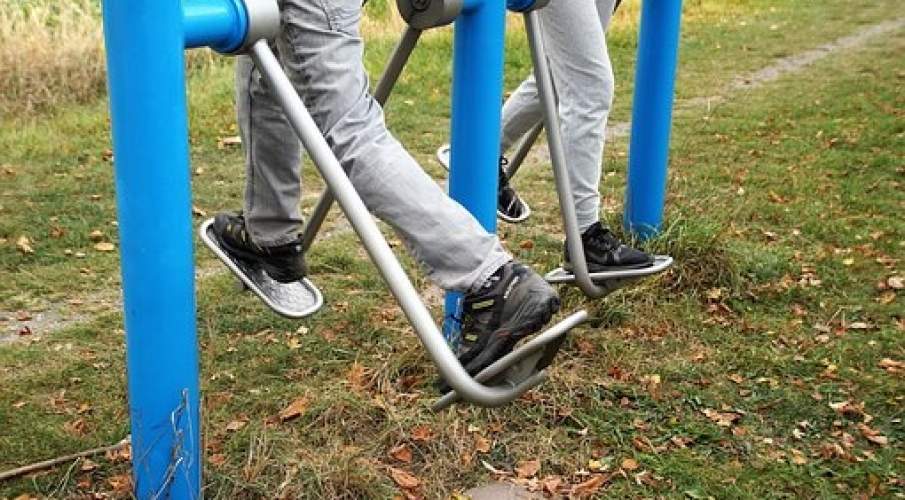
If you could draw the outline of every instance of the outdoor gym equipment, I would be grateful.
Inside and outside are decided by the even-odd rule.
[[[185,92],[184,49],[207,45],[223,53],[249,51],[324,179],[368,251],[444,380],[456,391],[447,397],[485,406],[505,405],[545,379],[545,369],[569,330],[587,318],[585,310],[573,314],[472,378],[453,355],[428,311],[266,43],[279,29],[279,11],[275,0],[104,0],[103,7],[114,156],[114,167],[121,254],[135,496],[139,498],[197,498],[201,497],[198,356],[197,348],[187,114]],[[453,140],[467,151],[460,156],[470,168],[459,182],[459,193],[469,176],[478,192],[459,198],[486,226],[494,222],[499,116],[497,109],[502,93],[502,59],[505,6],[495,0],[466,0],[456,21]],[[452,401],[443,398],[435,404],[438,409]]]
[[[542,112],[542,121],[530,129],[518,143],[506,173],[512,179],[542,131],[546,130],[557,193],[569,252],[573,268],[570,272],[561,267],[548,272],[544,277],[549,283],[577,285],[588,297],[600,298],[634,281],[663,272],[672,265],[674,259],[665,255],[656,255],[651,266],[633,269],[616,269],[603,272],[589,273],[576,216],[559,123],[556,96],[536,10],[529,10],[523,14]],[[659,169],[650,166],[651,160],[630,163],[629,184],[626,203],[626,228],[639,230],[638,235],[643,238],[653,236],[659,228],[665,191],[666,150],[657,158]],[[634,112],[632,152],[668,148],[676,51],[672,50],[672,59],[666,56],[665,65],[672,65],[672,70],[662,71],[657,76],[669,81],[653,86],[659,91],[656,102],[667,109],[641,106],[642,100],[650,97],[646,94],[636,95]],[[629,223],[639,211],[630,209],[630,194],[640,192],[659,200],[659,211],[655,216]],[[642,42],[639,49],[638,79],[646,78],[651,71],[650,42]],[[644,127],[652,122],[661,128],[665,127],[650,148],[643,133]],[[657,8],[664,7],[667,13],[681,16],[681,1],[656,3]],[[642,37],[647,32],[645,19],[651,16],[653,2],[644,2],[642,25]],[[448,166],[449,160],[446,148],[441,146],[436,156],[442,165]],[[677,45],[679,16],[675,21],[673,45]],[[649,175],[649,170],[660,170],[661,176]],[[645,82],[636,84],[639,89],[651,87]],[[658,204],[647,202],[646,209]],[[661,86],[669,87],[669,92],[662,91]],[[639,223],[645,219],[656,223]],[[649,115],[657,115],[655,120]]]

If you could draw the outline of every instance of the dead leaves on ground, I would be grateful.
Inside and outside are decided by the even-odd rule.
[[[306,397],[299,397],[278,413],[279,422],[284,423],[293,420],[304,414],[307,410],[309,403],[309,399]]]

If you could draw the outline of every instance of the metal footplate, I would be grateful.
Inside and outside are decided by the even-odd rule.
[[[320,291],[306,278],[292,283],[282,283],[274,280],[260,267],[229,255],[220,245],[213,232],[213,218],[203,222],[199,229],[199,235],[207,247],[232,271],[242,284],[256,294],[267,306],[280,315],[293,319],[298,319],[306,317],[318,311],[323,306],[323,297]]]
[[[519,388],[519,395],[545,381],[548,376],[546,368],[550,365],[563,344],[570,330],[586,320],[588,316],[587,311],[581,310],[571,315],[495,362],[474,376],[474,380],[481,384],[509,389]],[[450,391],[436,401],[431,407],[435,411],[442,410],[461,400],[457,392]]]
[[[674,262],[672,257],[664,255],[658,255],[654,257],[654,262],[651,266],[640,268],[619,270],[597,273],[589,273],[591,280],[597,285],[607,289],[609,294],[631,282],[642,278],[661,273],[668,269]],[[551,271],[545,275],[545,280],[552,284],[560,284],[564,283],[571,284],[576,282],[575,275],[561,267]]]

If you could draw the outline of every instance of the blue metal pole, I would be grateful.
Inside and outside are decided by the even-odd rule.
[[[449,182],[449,195],[471,212],[486,230],[492,233],[496,233],[496,215],[500,129],[500,107],[502,99],[506,6],[504,0],[472,0],[465,2],[462,13],[455,22],[451,130],[451,160]],[[443,331],[448,342],[457,343],[460,335],[460,293],[448,293],[446,299],[446,312]]]
[[[103,10],[113,142],[123,288],[127,370],[135,494],[136,498],[200,498],[201,488],[198,363],[195,308],[187,114],[185,93],[184,46],[210,45],[227,50],[240,45],[247,29],[247,14],[241,0],[188,0],[185,6],[178,0],[103,0]]]
[[[133,473],[136,498],[196,498],[200,491],[200,448],[198,367],[193,269],[188,137],[185,90],[183,11],[179,0],[104,0],[103,8],[113,142],[125,317],[127,371],[133,454]]]
[[[681,19],[682,0],[644,0],[642,10],[635,82],[631,140],[624,217],[624,227],[644,239],[656,235],[661,226],[665,199],[671,123]]]

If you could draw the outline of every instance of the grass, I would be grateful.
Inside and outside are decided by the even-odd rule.
[[[512,473],[523,460],[540,460],[539,478],[555,477],[570,485],[601,473],[603,496],[721,498],[903,496],[902,375],[878,366],[882,359],[904,360],[902,293],[888,289],[888,278],[900,275],[905,236],[903,181],[902,54],[905,38],[900,31],[764,87],[734,96],[711,110],[679,107],[675,120],[666,232],[649,247],[675,255],[678,265],[669,274],[594,303],[564,288],[565,311],[587,306],[595,321],[577,330],[554,369],[552,380],[518,403],[495,411],[460,407],[434,416],[427,409],[434,372],[353,235],[339,231],[317,245],[311,257],[312,272],[327,294],[326,310],[301,323],[277,319],[250,296],[233,293],[230,277],[210,272],[199,284],[199,328],[203,374],[207,497],[386,498],[398,494],[390,468],[405,469],[422,480],[421,495],[442,498],[494,477],[482,463]],[[93,229],[116,242],[103,104],[94,102],[8,120],[0,133],[3,160],[0,220],[0,310],[36,312],[65,301],[88,321],[0,348],[0,470],[120,439],[127,433],[121,319],[114,301],[118,279],[116,254],[94,251]],[[773,58],[809,48],[895,13],[894,2],[877,2],[853,12],[844,1],[823,2],[819,9],[796,1],[688,3],[678,95],[682,100],[719,93],[736,74],[753,71]],[[238,151],[217,148],[217,138],[232,135],[229,66],[217,64],[195,71],[190,85],[195,204],[208,211],[237,206],[241,195]],[[391,127],[435,175],[429,156],[446,133],[448,77],[449,34],[437,33],[419,50],[387,111]],[[560,227],[548,169],[534,161],[515,182],[536,210],[529,225],[501,227],[501,234],[518,257],[544,269],[558,264]],[[68,497],[102,491],[115,495],[129,464],[114,457],[0,484],[0,498],[23,494]],[[627,116],[634,31],[628,9],[611,36],[619,78],[618,113]],[[615,225],[624,181],[626,143],[621,140],[607,148],[607,215]],[[516,31],[510,37],[508,88],[528,69],[524,43]],[[368,67],[375,74],[393,43],[378,36],[368,49]],[[308,399],[305,413],[292,422],[274,423],[274,416],[299,397]],[[36,253],[24,256],[14,245],[20,235],[28,236]],[[388,455],[399,445],[412,452],[411,464]],[[205,252],[197,252],[200,267],[218,269]],[[318,182],[308,169],[305,181],[313,194]]]

